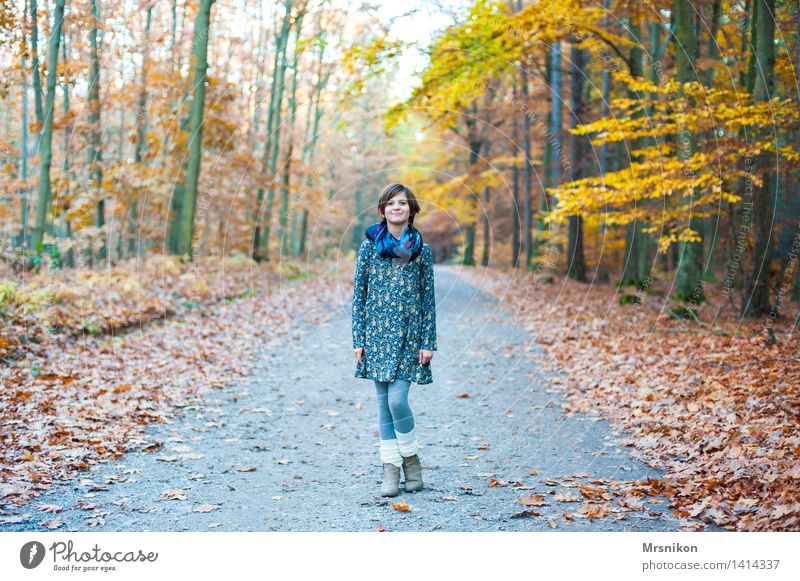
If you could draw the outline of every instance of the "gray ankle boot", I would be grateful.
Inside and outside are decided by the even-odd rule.
[[[403,457],[403,469],[405,477],[405,492],[414,492],[423,489],[422,469],[418,455],[414,454],[413,456]]]
[[[381,496],[397,496],[399,493],[400,467],[390,463],[383,463],[384,475],[381,491]]]

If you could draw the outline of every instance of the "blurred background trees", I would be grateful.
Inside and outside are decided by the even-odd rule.
[[[797,274],[800,245],[798,177],[798,3],[775,0],[521,1],[479,0],[456,4],[428,47],[419,47],[426,65],[409,78],[402,78],[399,64],[414,47],[382,15],[381,6],[322,0],[1,0],[0,5],[0,257],[13,269],[98,268],[151,253],[169,252],[189,261],[242,254],[258,262],[325,257],[357,247],[367,225],[378,218],[374,203],[382,185],[396,180],[409,184],[424,207],[418,222],[438,260],[515,268],[587,282],[608,281],[641,293],[658,280],[669,282],[670,294],[690,310],[707,299],[707,283],[720,285],[733,311],[750,316],[766,315],[800,297]],[[399,100],[390,87],[399,80],[411,89]]]

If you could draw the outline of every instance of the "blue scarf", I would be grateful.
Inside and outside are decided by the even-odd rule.
[[[386,219],[371,225],[365,231],[366,237],[374,243],[380,255],[387,259],[394,259],[402,264],[412,261],[421,254],[423,243],[421,234],[411,223],[405,228],[399,241],[389,232]]]

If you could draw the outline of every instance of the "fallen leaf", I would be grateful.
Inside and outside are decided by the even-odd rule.
[[[14,515],[0,516],[0,524],[15,524],[25,522],[31,519],[32,515],[28,513],[23,515]]]
[[[538,512],[533,510],[526,510],[519,512],[512,515],[511,518],[513,518],[530,517],[541,516],[541,513]]]
[[[44,512],[57,513],[61,512],[64,510],[62,506],[58,505],[52,504],[39,503],[36,508]]]
[[[206,513],[214,511],[220,509],[221,505],[202,504],[193,508],[192,512],[202,513]]]
[[[187,500],[187,491],[180,489],[170,489],[162,492],[162,498],[168,500]]]
[[[180,454],[180,459],[191,460],[201,459],[205,457],[205,455],[201,453],[192,452],[190,453],[186,453]]]
[[[776,519],[781,518],[789,514],[792,514],[800,511],[800,503],[795,502],[791,504],[785,503],[778,504],[772,512],[771,517]]]
[[[547,506],[547,502],[543,502],[545,496],[541,495],[533,495],[531,496],[523,496],[517,497],[517,501],[521,504],[525,506]]]

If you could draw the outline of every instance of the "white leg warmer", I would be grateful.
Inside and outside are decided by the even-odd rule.
[[[386,440],[380,439],[380,455],[382,463],[389,463],[399,467],[402,466],[402,459],[397,439]]]
[[[402,433],[395,429],[395,432],[400,452],[402,456],[407,457],[415,455],[418,449],[418,442],[416,437],[415,428],[412,428],[410,432],[406,433]]]

